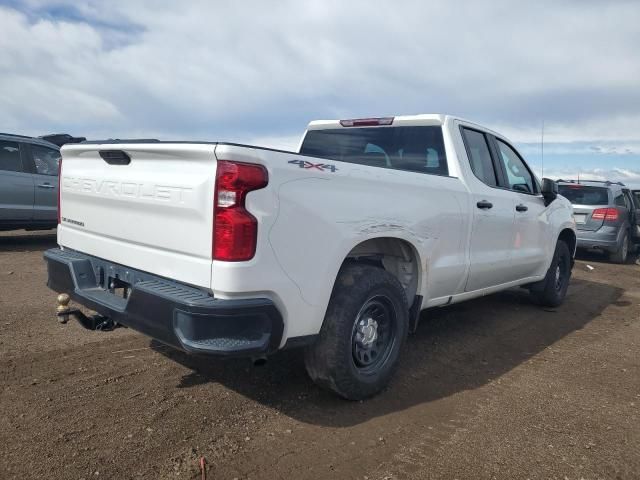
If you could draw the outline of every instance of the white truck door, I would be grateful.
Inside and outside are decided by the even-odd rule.
[[[468,159],[473,175],[469,175],[469,185],[471,189],[473,221],[469,250],[470,256],[470,266],[465,291],[474,291],[508,282],[513,279],[511,271],[512,244],[515,212],[512,192],[499,188],[496,165],[492,156],[488,135],[482,131],[463,126],[462,133]]]
[[[547,249],[549,242],[551,227],[545,214],[546,208],[537,183],[534,176],[522,158],[513,147],[501,139],[494,137],[497,157],[504,176],[505,185],[512,193],[515,213],[511,276],[516,280],[542,275],[547,265]]]

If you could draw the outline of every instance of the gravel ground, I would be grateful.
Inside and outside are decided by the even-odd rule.
[[[594,255],[578,260],[565,305],[555,310],[532,306],[525,291],[518,289],[424,314],[418,332],[408,340],[398,374],[387,391],[367,402],[346,402],[316,388],[305,374],[300,351],[277,354],[264,367],[253,367],[248,360],[218,361],[186,356],[124,328],[111,333],[87,332],[76,323],[61,325],[54,319],[55,295],[45,287],[46,271],[41,252],[55,245],[55,235],[44,232],[0,233],[0,478],[7,479],[200,478],[198,459],[207,459],[207,479],[312,479],[323,478],[358,479],[479,478],[518,479],[640,479],[640,265],[613,265]]]

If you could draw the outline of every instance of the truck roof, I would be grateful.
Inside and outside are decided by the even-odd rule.
[[[405,115],[381,117],[384,119],[393,119],[393,124],[388,126],[415,126],[442,125],[445,121],[448,115],[440,114],[419,114],[415,115]],[[307,129],[310,130],[316,130],[334,128],[340,128],[345,120],[335,119],[333,120],[314,120],[309,123]],[[357,119],[360,120],[367,120],[365,119]],[[373,121],[375,118],[371,118]]]
[[[389,127],[400,126],[443,126],[447,120],[455,120],[474,126],[495,136],[507,140],[509,139],[501,134],[485,126],[461,117],[447,114],[432,113],[428,114],[404,115],[358,119],[341,120],[337,119],[331,120],[315,120],[310,122],[307,127],[307,131],[312,130],[316,130],[329,129],[371,126]],[[380,120],[380,124],[344,125],[344,122],[366,122]]]

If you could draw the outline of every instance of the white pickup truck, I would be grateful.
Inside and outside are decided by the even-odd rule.
[[[47,251],[48,285],[59,293],[59,316],[75,315],[90,329],[120,323],[170,345],[191,353],[262,358],[281,349],[304,346],[307,371],[314,381],[348,399],[361,399],[379,392],[388,382],[398,362],[400,350],[409,331],[415,330],[421,310],[448,305],[517,286],[527,287],[539,304],[557,306],[563,301],[571,275],[576,239],[571,203],[557,194],[556,182],[546,179],[540,184],[519,153],[503,136],[473,123],[443,114],[310,122],[297,153],[228,143],[136,141],[85,142],[62,147],[58,237],[59,248]],[[100,314],[90,318],[67,306],[69,298]]]

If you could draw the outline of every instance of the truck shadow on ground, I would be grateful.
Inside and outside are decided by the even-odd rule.
[[[22,252],[43,251],[49,248],[53,248],[57,245],[56,236],[56,229],[48,231],[28,232],[0,232],[0,253],[5,252]]]
[[[346,427],[364,422],[371,418],[406,409],[418,404],[435,401],[465,390],[478,388],[505,374],[569,334],[582,328],[599,315],[606,306],[617,301],[624,291],[618,287],[582,280],[573,280],[565,303],[557,309],[546,309],[533,304],[525,290],[516,289],[449,307],[424,312],[417,332],[408,338],[397,374],[387,390],[362,404],[343,400],[316,387],[305,374],[302,351],[286,351],[272,356],[265,366],[254,368],[249,360],[229,360],[225,361],[189,356],[178,351],[158,348],[159,353],[188,367],[192,372],[182,378],[178,388],[187,388],[204,383],[215,382],[302,422],[333,427]]]

